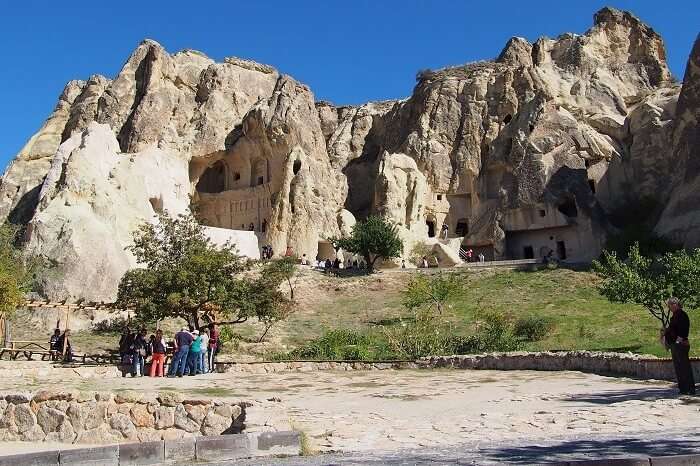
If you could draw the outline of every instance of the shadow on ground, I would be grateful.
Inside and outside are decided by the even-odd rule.
[[[678,391],[674,388],[653,388],[633,388],[622,390],[610,390],[589,394],[578,394],[562,399],[566,401],[607,405],[630,401],[652,401],[664,399],[674,399],[678,397]]]
[[[641,433],[639,438],[630,437],[602,440],[570,440],[552,444],[519,446],[506,448],[492,448],[480,450],[482,457],[499,462],[507,462],[513,464],[530,464],[534,461],[547,461],[587,459],[594,458],[666,456],[671,455],[697,454],[700,438],[676,440],[671,438],[667,439],[661,438],[645,439]]]

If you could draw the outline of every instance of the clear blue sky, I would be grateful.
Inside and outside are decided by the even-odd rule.
[[[511,35],[523,36],[531,40],[543,35],[554,37],[563,32],[582,33],[591,26],[593,13],[606,5],[632,11],[665,38],[671,70],[681,80],[690,48],[700,28],[700,5],[697,0],[569,0],[493,0],[484,2],[449,0],[349,0],[187,1],[123,0],[112,2],[73,0],[12,0],[4,3],[0,12],[0,42],[4,50],[0,70],[0,168],[5,166],[53,109],[65,82],[98,73],[113,78],[133,49],[145,37],[157,40],[171,53],[184,48],[197,49],[217,60],[234,55],[269,64],[309,85],[317,97],[342,105],[409,96],[415,83],[415,71],[495,57]]]

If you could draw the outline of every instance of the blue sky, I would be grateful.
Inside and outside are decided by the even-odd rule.
[[[114,78],[131,51],[146,37],[159,41],[170,53],[185,48],[198,49],[217,60],[234,55],[269,64],[309,85],[318,99],[329,100],[337,104],[352,104],[408,96],[414,85],[416,71],[495,57],[509,38],[515,35],[533,40],[542,35],[554,37],[563,32],[582,33],[591,26],[593,13],[605,5],[630,10],[661,34],[666,43],[670,68],[681,80],[690,48],[700,28],[700,7],[696,1],[651,0],[489,1],[426,0],[266,1],[189,1],[122,0],[118,2],[13,0],[0,9],[0,42],[3,46],[3,63],[0,69],[0,167],[4,167],[51,112],[66,82],[98,73]]]

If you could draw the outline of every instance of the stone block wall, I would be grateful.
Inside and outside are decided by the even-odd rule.
[[[12,393],[0,394],[0,441],[48,441],[66,443],[95,444],[173,440],[204,435],[208,436],[226,433],[239,433],[244,429],[245,404],[198,399],[188,399],[180,394],[167,392],[151,395],[138,393],[120,394],[97,392],[82,392],[41,390],[35,393]]]

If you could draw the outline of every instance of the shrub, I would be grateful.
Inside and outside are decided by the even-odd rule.
[[[513,331],[515,336],[530,342],[542,340],[552,329],[554,327],[554,323],[552,319],[547,317],[534,315],[521,317],[516,320]]]
[[[327,330],[324,335],[286,354],[272,356],[276,359],[296,359],[364,360],[376,359],[382,355],[381,347],[383,346],[371,333],[362,333],[354,330],[344,329]]]
[[[496,314],[487,314],[484,322],[475,334],[465,337],[459,337],[454,339],[454,353],[462,354],[488,352],[497,351],[501,352],[514,351],[518,350],[522,348],[522,340],[515,335],[513,327],[502,315]]]
[[[452,330],[449,325],[437,319],[428,311],[416,312],[414,319],[408,321],[402,320],[398,326],[383,329],[384,335],[392,352],[395,357],[413,359],[431,355],[436,355],[452,353]]]

